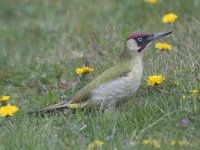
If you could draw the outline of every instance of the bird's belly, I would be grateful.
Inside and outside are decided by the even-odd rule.
[[[128,73],[126,77],[122,77],[117,79],[103,84],[93,91],[92,96],[92,101],[95,105],[99,105],[104,108],[115,106],[117,104],[130,94],[135,92],[138,88],[141,80],[142,75],[136,75],[135,77],[131,71],[130,73]]]

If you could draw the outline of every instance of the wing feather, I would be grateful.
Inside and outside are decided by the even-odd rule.
[[[123,76],[127,74],[127,73],[131,71],[131,67],[129,62],[127,61],[125,62],[121,62],[108,69],[98,76],[92,81],[84,87],[77,92],[72,98],[71,101],[74,103],[80,102],[88,100],[91,96],[92,91],[102,84],[109,81],[113,80],[121,76]]]

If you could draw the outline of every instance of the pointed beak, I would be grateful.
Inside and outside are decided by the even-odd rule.
[[[157,33],[149,35],[149,37],[147,39],[149,42],[154,41],[163,37],[172,33],[173,32],[161,32]]]

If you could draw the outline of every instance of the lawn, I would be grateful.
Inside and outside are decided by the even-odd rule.
[[[19,111],[9,119],[4,117],[0,117],[0,150],[56,150],[71,150],[88,149],[88,145],[96,140],[102,140],[103,144],[99,149],[111,150],[154,149],[200,149],[200,93],[192,94],[191,90],[200,90],[200,15],[200,0],[161,0],[153,5],[147,3],[143,0],[117,0],[113,1],[103,0],[99,1],[95,0],[82,1],[78,0],[1,0],[0,12],[0,96],[7,95],[11,96],[9,103],[19,107]],[[58,102],[62,100],[69,100],[73,94],[102,72],[117,62],[120,54],[124,47],[124,41],[129,34],[136,31],[143,31],[149,33],[164,31],[173,31],[172,35],[159,41],[170,43],[172,50],[157,50],[153,43],[146,52],[144,58],[144,73],[142,82],[136,94],[127,98],[127,102],[117,108],[102,112],[98,110],[77,109],[76,111],[68,110],[55,114],[49,114],[44,116],[26,115],[28,111]],[[75,69],[84,65],[83,56],[87,58],[89,65],[95,70],[80,81],[75,73]],[[153,75],[162,75],[166,78],[162,84],[155,86],[147,86],[147,77]],[[164,24],[161,16],[172,12],[178,16],[177,20],[171,24]]]

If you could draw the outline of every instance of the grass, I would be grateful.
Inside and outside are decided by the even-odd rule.
[[[0,149],[18,149],[22,150],[33,149],[87,149],[87,145],[97,139],[104,141],[102,149],[155,149],[151,146],[142,144],[142,139],[156,139],[161,145],[160,149],[198,149],[200,136],[200,105],[199,96],[190,96],[189,91],[193,89],[200,89],[199,59],[200,17],[200,2],[196,0],[191,1],[183,0],[170,0],[162,1],[155,5],[146,4],[143,0],[111,1],[94,1],[90,0],[86,2],[78,0],[59,1],[51,0],[38,0],[30,1],[26,0],[14,1],[1,0],[0,11],[0,88],[0,95],[8,95],[12,96],[10,103],[19,107],[20,111],[12,118],[13,128],[4,117],[0,117]],[[142,84],[135,95],[128,97],[128,101],[118,108],[103,113],[97,110],[92,111],[86,110],[78,110],[74,113],[69,110],[64,111],[63,113],[42,117],[29,116],[25,113],[30,110],[58,102],[61,96],[65,95],[67,100],[79,89],[108,67],[116,63],[118,57],[124,46],[124,41],[128,34],[134,31],[143,31],[151,33],[162,31],[173,31],[173,36],[163,39],[174,47],[171,52],[161,52],[151,45],[144,58],[144,74]],[[83,66],[82,54],[88,57],[90,65],[95,69],[83,82],[79,82],[74,72],[75,68]],[[147,87],[146,80],[148,75],[161,74],[165,76],[165,83],[156,87]],[[166,25],[161,22],[162,15],[171,12],[178,14],[178,19],[174,24]],[[186,140],[191,143],[187,146],[172,146],[168,143],[172,140]],[[69,84],[67,89],[57,88],[59,83],[64,80]],[[184,117],[188,118],[188,123],[183,125],[180,121]],[[84,136],[86,140],[80,141],[80,136]],[[166,65],[171,66],[171,70],[166,70]],[[83,130],[79,130],[83,125],[88,126]],[[185,94],[186,100],[181,99]],[[178,81],[181,85],[174,85]]]

